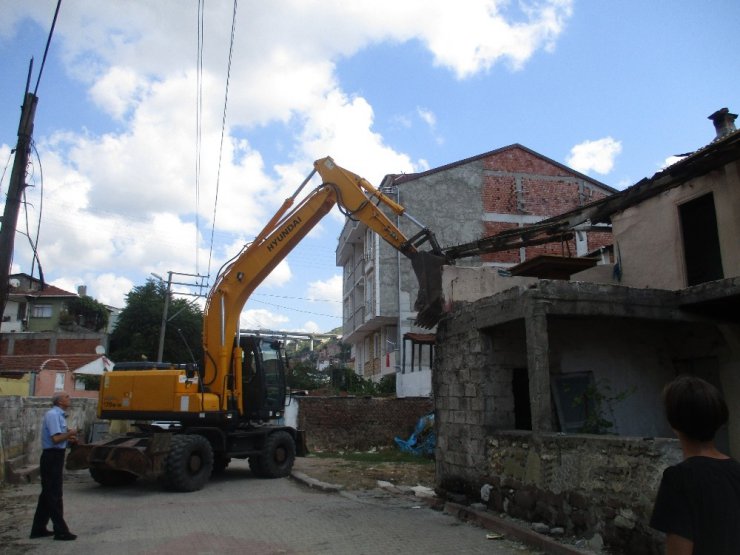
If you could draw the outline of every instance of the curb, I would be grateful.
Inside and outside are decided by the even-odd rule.
[[[583,555],[587,552],[578,549],[558,542],[548,537],[538,533],[528,528],[500,518],[487,512],[450,502],[444,504],[444,512],[464,521],[471,522],[487,529],[503,534],[510,539],[515,539],[532,547],[543,550],[550,555]]]
[[[558,542],[542,534],[536,532],[526,527],[498,517],[486,511],[477,510],[470,507],[451,502],[443,502],[437,498],[422,498],[418,499],[433,509],[441,510],[462,521],[469,522],[504,535],[508,538],[517,540],[530,546],[544,551],[549,555],[584,555],[588,553],[573,547]],[[338,492],[344,490],[343,486],[320,481],[298,471],[293,471],[289,477],[309,487],[326,492]],[[393,487],[391,493],[403,494],[405,492]]]
[[[290,474],[291,478],[312,488],[327,492],[338,492],[344,489],[342,485],[328,483],[312,478],[302,472],[294,471]]]

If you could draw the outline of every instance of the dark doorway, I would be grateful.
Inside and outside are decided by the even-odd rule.
[[[679,206],[680,217],[686,267],[687,282],[688,286],[724,278],[713,194],[709,193]]]
[[[526,369],[514,369],[512,379],[512,388],[514,400],[515,429],[522,430],[532,430],[531,409],[529,391],[529,383],[528,370]]]

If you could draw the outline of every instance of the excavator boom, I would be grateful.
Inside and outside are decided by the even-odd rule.
[[[331,158],[327,157],[316,161],[312,172],[293,195],[284,202],[282,206],[251,244],[246,246],[220,273],[209,297],[204,314],[203,342],[205,355],[203,381],[215,393],[222,395],[222,410],[228,409],[226,370],[232,367],[234,356],[234,339],[237,333],[241,309],[255,289],[306,235],[336,204],[348,215],[364,223],[386,241],[410,259],[420,281],[420,296],[415,307],[421,312],[420,324],[430,327],[436,323],[435,314],[441,305],[438,298],[440,265],[445,259],[432,233],[424,227],[409,240],[375,203],[386,205],[397,216],[406,216],[405,209],[361,177],[339,166]],[[311,192],[293,208],[293,204],[301,190],[316,172],[322,177],[322,184]],[[431,251],[420,251],[416,248],[425,242],[430,242]]]

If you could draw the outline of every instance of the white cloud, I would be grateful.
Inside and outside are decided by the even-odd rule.
[[[90,94],[95,104],[116,119],[121,120],[136,104],[145,90],[145,82],[132,68],[116,67],[111,67],[107,73],[94,84],[90,90]]]
[[[592,171],[600,174],[605,175],[611,172],[614,166],[615,158],[621,153],[622,147],[621,142],[616,140],[611,137],[606,137],[592,141],[585,141],[571,148],[570,154],[566,160],[566,164],[577,171],[584,173]]]
[[[666,168],[684,159],[686,157],[680,156],[676,156],[673,155],[668,157],[659,165],[658,164],[659,170],[667,169]]]
[[[315,321],[309,320],[303,323],[302,329],[297,331],[302,331],[308,333],[324,333],[320,328],[320,327]]]
[[[424,122],[432,133],[434,137],[435,142],[439,145],[443,144],[444,140],[436,131],[436,125],[437,121],[436,116],[432,111],[421,107],[417,107],[417,114],[420,119]]]
[[[337,315],[342,315],[342,275],[335,275],[326,280],[314,281],[308,284],[308,297],[313,300],[322,301],[332,301],[325,304],[332,314]]]
[[[253,329],[280,330],[285,329],[285,324],[290,321],[288,317],[274,313],[266,309],[250,309],[242,312],[240,322],[240,328],[245,329]]]
[[[142,283],[149,272],[194,271],[196,258],[204,271],[216,198],[215,247],[212,273],[258,231],[309,171],[313,160],[330,154],[343,166],[377,184],[385,174],[427,170],[430,164],[394,150],[374,128],[374,111],[367,99],[341,89],[334,64],[375,43],[417,41],[430,51],[436,63],[462,79],[484,71],[503,60],[518,69],[538,50],[551,48],[571,14],[572,0],[541,0],[515,12],[513,4],[499,0],[472,0],[457,4],[442,0],[359,0],[346,3],[285,0],[239,6],[223,150],[220,155],[226,76],[231,7],[221,3],[206,3],[199,186],[196,192],[196,141],[195,6],[187,10],[179,0],[133,1],[122,3],[80,1],[64,4],[55,32],[54,51],[65,63],[64,72],[83,83],[94,106],[110,117],[106,132],[92,133],[81,128],[35,139],[44,164],[45,186],[40,251],[44,267],[66,283],[77,284],[82,278],[100,301],[117,307],[134,282]],[[11,41],[21,19],[31,17],[47,31],[50,4],[46,2],[17,2],[0,23],[0,36]],[[287,134],[280,166],[249,142],[250,132],[266,125],[281,126]],[[267,286],[278,287],[291,281],[290,265],[283,261],[267,279]],[[310,285],[317,298],[342,290],[334,278]],[[286,318],[259,311],[266,328],[286,322]],[[421,108],[417,114],[434,131],[435,113]],[[16,261],[28,262],[30,254],[19,247]],[[29,204],[31,220],[38,215],[39,202]],[[344,221],[335,209],[331,223]],[[310,237],[325,234],[318,225]]]
[[[100,302],[114,307],[121,308],[125,307],[125,296],[133,289],[134,285],[128,278],[108,273],[94,276],[88,284],[88,295],[92,296]]]

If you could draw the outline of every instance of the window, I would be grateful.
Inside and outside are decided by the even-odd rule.
[[[365,241],[364,256],[371,263],[374,255],[374,251],[375,233],[370,229],[366,229]]]
[[[34,318],[52,318],[52,305],[34,305],[32,309],[32,314],[30,315]]]
[[[724,278],[713,194],[709,193],[679,206],[679,213],[680,217],[686,268],[687,282],[689,286]]]
[[[589,420],[594,418],[596,408],[592,395],[588,395],[594,388],[593,374],[589,372],[574,373],[551,376],[551,382],[561,431],[567,433],[577,433],[582,431]]]
[[[65,372],[57,372],[55,376],[55,386],[54,390],[57,391],[62,391],[64,390],[65,382]]]

